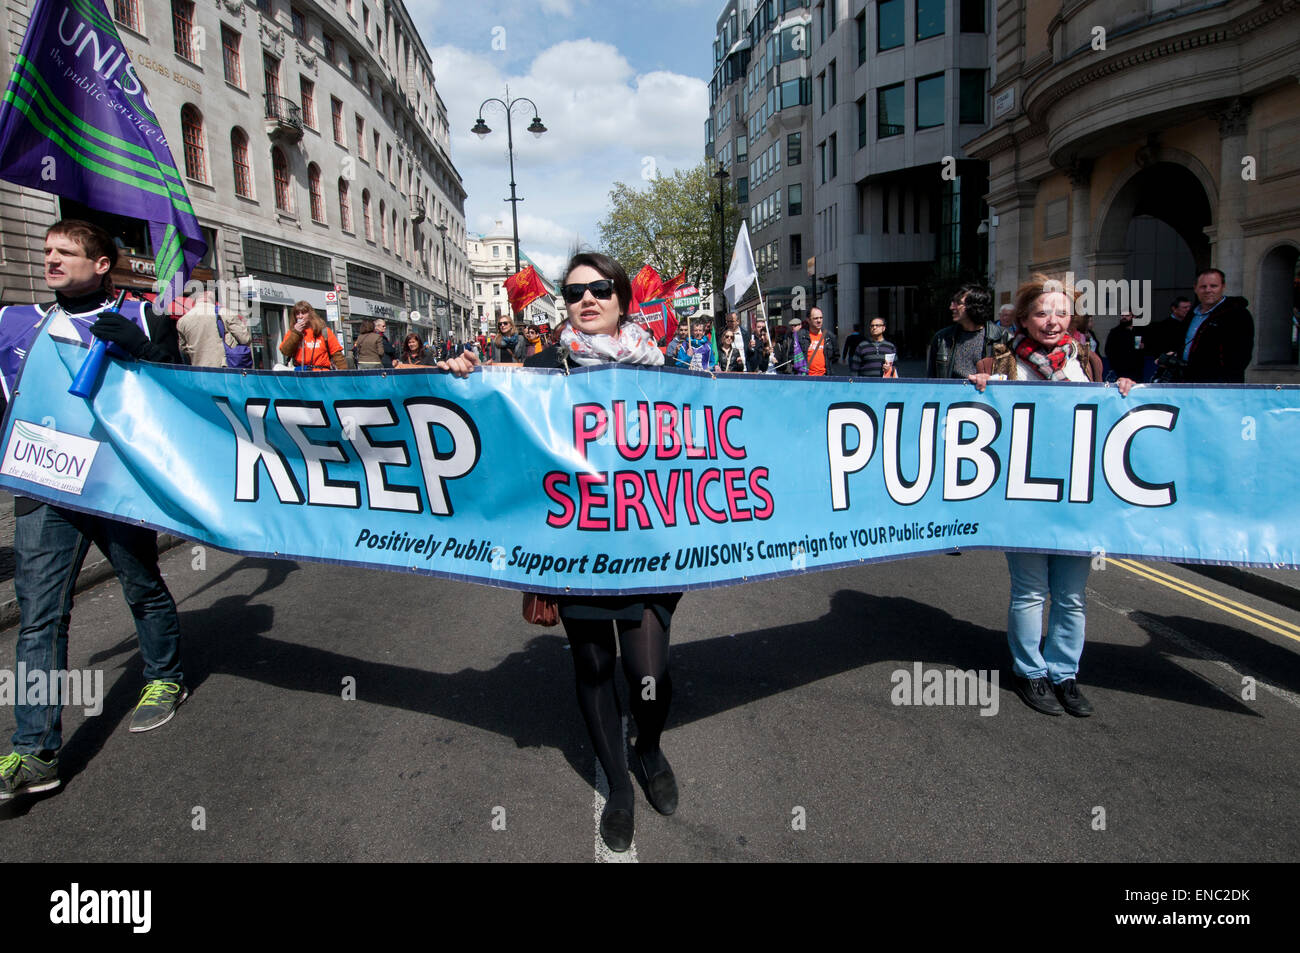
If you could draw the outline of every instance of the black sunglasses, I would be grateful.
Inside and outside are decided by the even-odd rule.
[[[562,295],[566,303],[570,305],[578,303],[584,296],[585,292],[590,291],[595,299],[608,300],[614,295],[614,282],[609,279],[602,279],[586,283],[577,283],[564,285],[561,290]]]

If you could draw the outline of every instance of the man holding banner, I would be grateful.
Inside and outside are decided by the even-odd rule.
[[[12,753],[0,760],[0,801],[58,787],[57,755],[62,743],[60,685],[67,685],[68,635],[75,582],[93,540],[113,565],[135,620],[147,683],[131,720],[130,731],[143,732],[163,725],[187,695],[180,663],[177,607],[159,571],[156,531],[15,496],[15,588],[21,615],[16,651],[16,671],[46,676],[47,692],[28,692],[15,707],[16,723]],[[34,305],[0,310],[0,365],[6,402],[14,393],[22,357],[41,332],[89,343],[92,336],[115,344],[133,357],[163,363],[181,363],[174,322],[138,301],[113,306],[113,288],[109,273],[118,256],[115,244],[104,230],[85,222],[66,220],[52,227],[44,240],[45,280],[57,299],[46,311]],[[31,460],[43,451],[75,456],[82,439],[58,431],[57,419],[40,418],[51,426],[15,420],[15,431],[25,436],[27,450],[15,446],[13,454]]]
[[[95,339],[116,344],[119,352],[144,361],[180,363],[175,324],[165,313],[207,248],[202,231],[152,105],[102,0],[36,0],[0,108],[0,177],[21,186],[50,192],[103,212],[147,221],[155,258],[158,299],[148,314],[140,301],[113,308],[110,271],[118,256],[111,235],[91,223],[64,221],[52,226],[45,239],[45,279],[58,301],[47,308],[20,306],[0,311],[0,361],[6,401],[13,396],[18,372],[39,333],[85,345]],[[29,672],[60,673],[66,686],[67,638],[74,581],[93,539],[115,567],[136,621],[148,683],[132,718],[131,730],[145,731],[167,722],[185,696],[179,657],[179,627],[175,605],[158,569],[155,532],[57,506],[26,500],[16,501],[15,587],[22,614],[17,659]],[[62,743],[59,700],[46,692],[31,704],[17,705],[13,753],[0,760],[0,800],[57,787],[57,753]],[[27,472],[35,483],[66,492],[86,475],[91,457],[82,458],[79,478],[50,476],[49,460],[69,461],[96,442],[60,431],[51,411],[32,413],[29,420],[14,420],[6,460],[12,472]]]

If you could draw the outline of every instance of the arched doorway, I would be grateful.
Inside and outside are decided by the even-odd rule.
[[[1273,247],[1261,260],[1257,301],[1253,303],[1252,311],[1256,321],[1257,343],[1256,359],[1259,364],[1277,364],[1296,365],[1300,354],[1300,339],[1298,335],[1297,320],[1300,315],[1300,250],[1290,244]]]
[[[1095,279],[1150,281],[1151,320],[1158,321],[1168,314],[1168,304],[1177,295],[1191,296],[1197,269],[1211,266],[1209,239],[1205,231],[1212,223],[1212,204],[1201,179],[1186,166],[1174,161],[1158,161],[1141,168],[1115,190],[1102,215],[1093,262]],[[1099,334],[1115,323],[1115,315],[1097,321]]]

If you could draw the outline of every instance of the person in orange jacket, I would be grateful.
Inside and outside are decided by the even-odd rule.
[[[293,306],[294,323],[279,346],[280,353],[287,359],[291,359],[296,370],[308,371],[336,369],[345,370],[347,366],[342,346],[333,331],[307,301],[298,301]]]

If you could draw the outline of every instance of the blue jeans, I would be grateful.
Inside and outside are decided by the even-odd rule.
[[[1076,676],[1085,638],[1085,588],[1090,569],[1090,557],[1008,552],[1007,556],[1011,580],[1011,592],[1008,622],[1008,639],[1015,674],[1031,679],[1047,676],[1054,685]],[[1043,605],[1050,592],[1051,602],[1046,639],[1042,637]]]
[[[180,632],[176,605],[159,572],[156,533],[148,529],[42,504],[36,510],[15,517],[15,588],[20,610],[20,626],[16,649],[16,663],[25,663],[26,671],[66,671],[68,660],[68,633],[76,579],[92,541],[99,546],[115,569],[135,621],[146,680],[183,681],[179,649]],[[23,705],[16,705],[17,729],[12,737],[14,752],[56,751],[62,746],[61,705]]]

